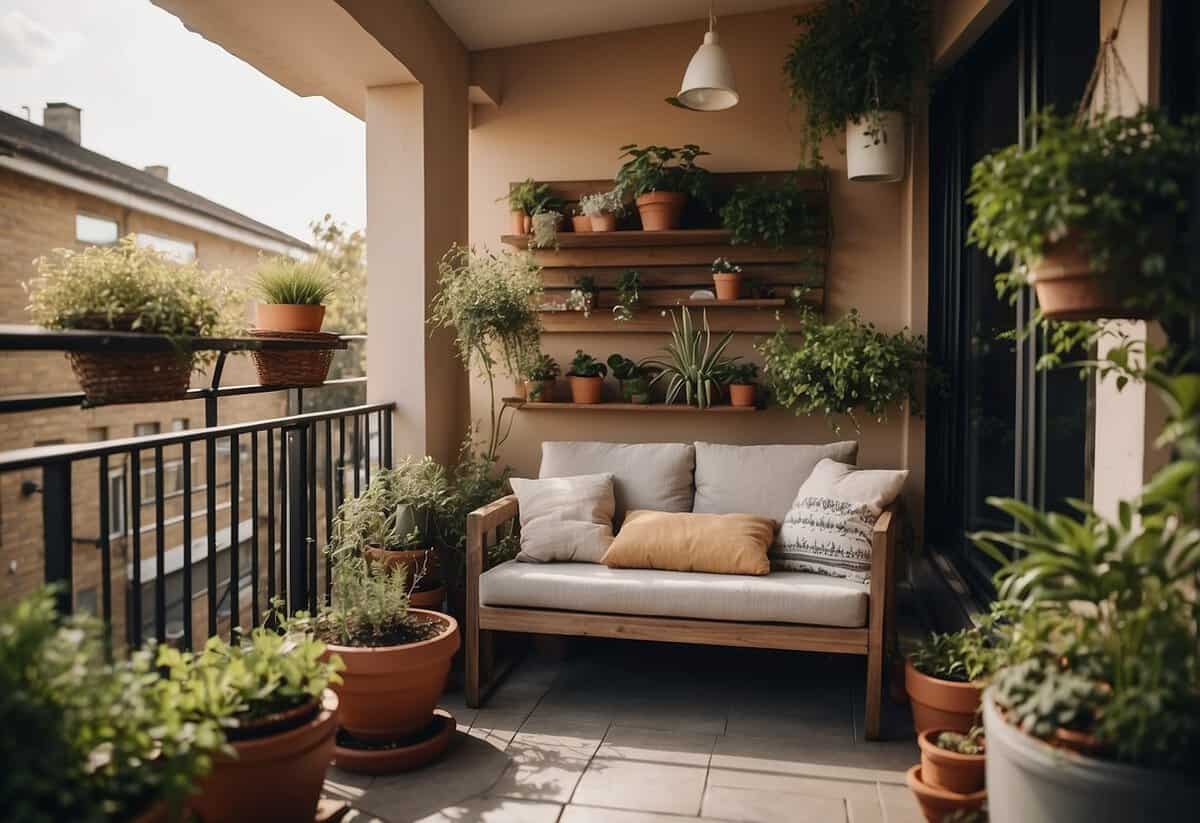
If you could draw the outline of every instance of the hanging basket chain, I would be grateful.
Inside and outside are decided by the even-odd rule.
[[[1128,0],[1123,0],[1116,23],[1101,43],[1093,69],[1076,113],[1076,123],[1080,125],[1094,122],[1099,115],[1106,116],[1114,112],[1119,113],[1123,112],[1121,82],[1127,84],[1139,108],[1143,102],[1119,53],[1116,43]],[[1102,96],[1099,109],[1095,108],[1095,97],[1098,87]]]

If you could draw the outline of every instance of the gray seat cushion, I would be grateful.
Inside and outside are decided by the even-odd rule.
[[[828,444],[808,445],[779,444],[741,446],[695,442],[695,491],[693,512],[719,514],[743,513],[772,518],[777,526],[784,521],[798,490],[822,459],[829,458],[841,463],[855,464],[858,445],[856,441],[843,441]]]
[[[857,582],[804,572],[775,572],[763,577],[634,569],[613,569],[589,563],[528,564],[508,561],[484,573],[480,581],[480,600],[483,605],[546,609],[613,614],[686,618],[744,622],[772,622],[852,628],[866,626],[868,605],[868,586]]]
[[[612,473],[615,496],[615,524],[622,522],[626,511],[639,509],[670,512],[687,512],[692,510],[695,451],[691,444],[667,443],[626,444],[583,441],[548,441],[543,443],[539,477],[546,478],[605,473]],[[797,489],[792,489],[789,504]]]

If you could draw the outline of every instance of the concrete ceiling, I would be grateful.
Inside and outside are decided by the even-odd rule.
[[[681,22],[707,18],[708,0],[429,0],[430,4],[454,31],[469,50],[475,51]],[[713,0],[713,7],[718,19],[723,15],[741,14],[798,5],[795,0]]]

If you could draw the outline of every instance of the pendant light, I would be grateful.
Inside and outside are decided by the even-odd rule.
[[[696,111],[719,111],[731,108],[738,103],[739,99],[732,67],[724,51],[719,44],[718,37],[714,29],[715,19],[710,0],[709,19],[709,28],[704,37],[703,43],[697,50],[689,63],[678,95],[666,99],[673,105]]]

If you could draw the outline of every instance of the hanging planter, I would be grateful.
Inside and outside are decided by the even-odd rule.
[[[862,118],[848,122],[846,128],[847,173],[849,180],[856,182],[895,182],[904,179],[906,164],[906,140],[904,115],[898,111],[873,112]]]

